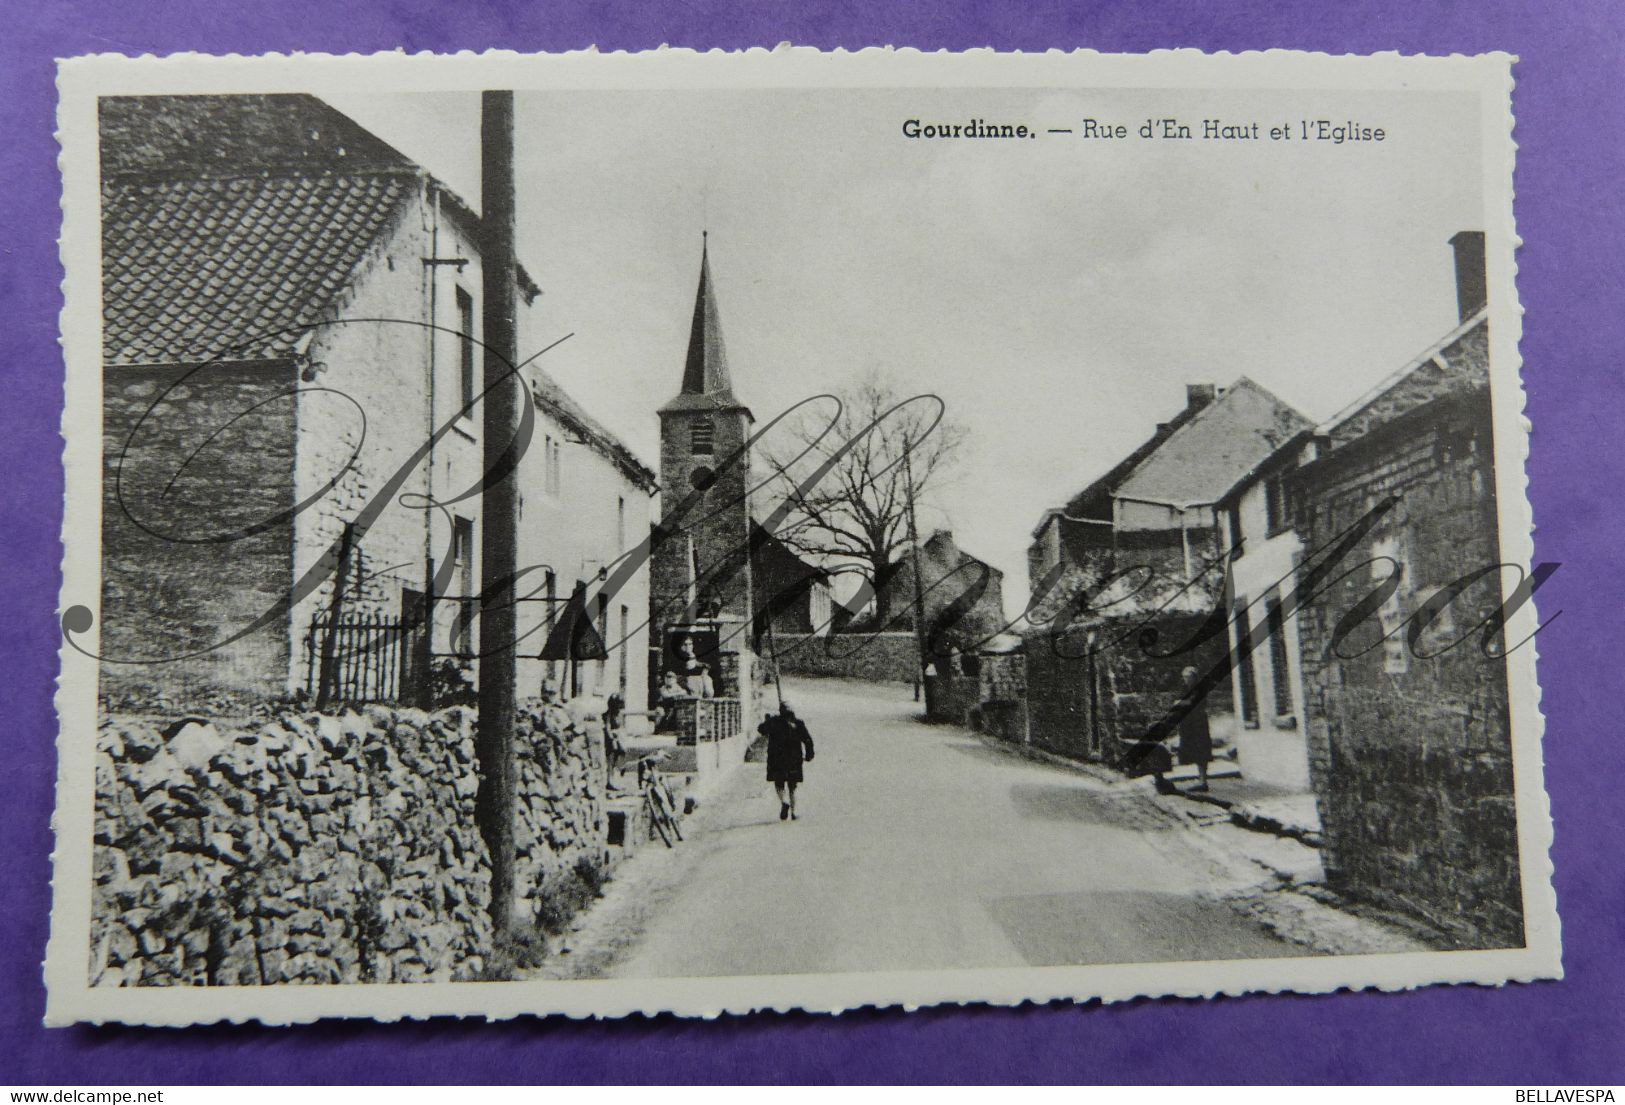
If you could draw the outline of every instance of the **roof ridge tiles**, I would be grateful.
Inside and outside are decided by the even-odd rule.
[[[303,166],[290,164],[249,171],[218,171],[210,167],[188,166],[178,167],[129,169],[106,172],[101,178],[103,187],[116,184],[147,183],[228,184],[255,181],[337,178],[380,178],[420,179],[431,176],[426,170],[415,166]]]

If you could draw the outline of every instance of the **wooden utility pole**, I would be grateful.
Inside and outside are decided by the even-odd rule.
[[[912,568],[914,599],[914,625],[918,662],[917,701],[924,698],[928,715],[930,708],[930,700],[927,682],[927,660],[925,642],[924,609],[921,552],[918,536],[915,503],[915,489],[911,465],[912,439],[905,436],[904,466],[906,483],[908,532],[912,553]]]
[[[482,496],[477,750],[480,776],[477,804],[478,823],[489,852],[491,868],[490,911],[497,934],[509,932],[514,918],[516,766],[514,753],[516,714],[516,623],[513,582],[517,566],[518,491],[516,469],[508,465],[507,453],[515,447],[522,381],[514,369],[517,359],[513,92],[488,90],[482,94],[481,248],[483,283],[483,447],[485,479]]]

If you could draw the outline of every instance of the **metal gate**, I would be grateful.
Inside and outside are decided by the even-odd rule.
[[[406,670],[414,669],[426,643],[424,618],[361,613],[346,615],[319,614],[314,617],[306,641],[307,691],[319,707],[335,701],[353,703],[400,701],[403,689],[416,683],[406,678]]]

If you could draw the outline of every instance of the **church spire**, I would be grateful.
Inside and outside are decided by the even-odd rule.
[[[682,384],[680,394],[664,406],[661,410],[738,409],[744,407],[733,393],[713,283],[709,267],[707,235],[702,236],[702,260]]]

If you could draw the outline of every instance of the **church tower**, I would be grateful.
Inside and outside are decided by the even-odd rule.
[[[700,274],[680,391],[658,410],[661,426],[660,480],[662,517],[651,562],[652,646],[663,650],[657,666],[651,665],[651,679],[674,662],[670,654],[685,633],[704,649],[717,640],[724,655],[717,658],[718,694],[726,694],[738,671],[737,658],[748,655],[752,596],[750,553],[753,473],[747,442],[753,431],[754,416],[733,392],[706,244],[702,249]]]

